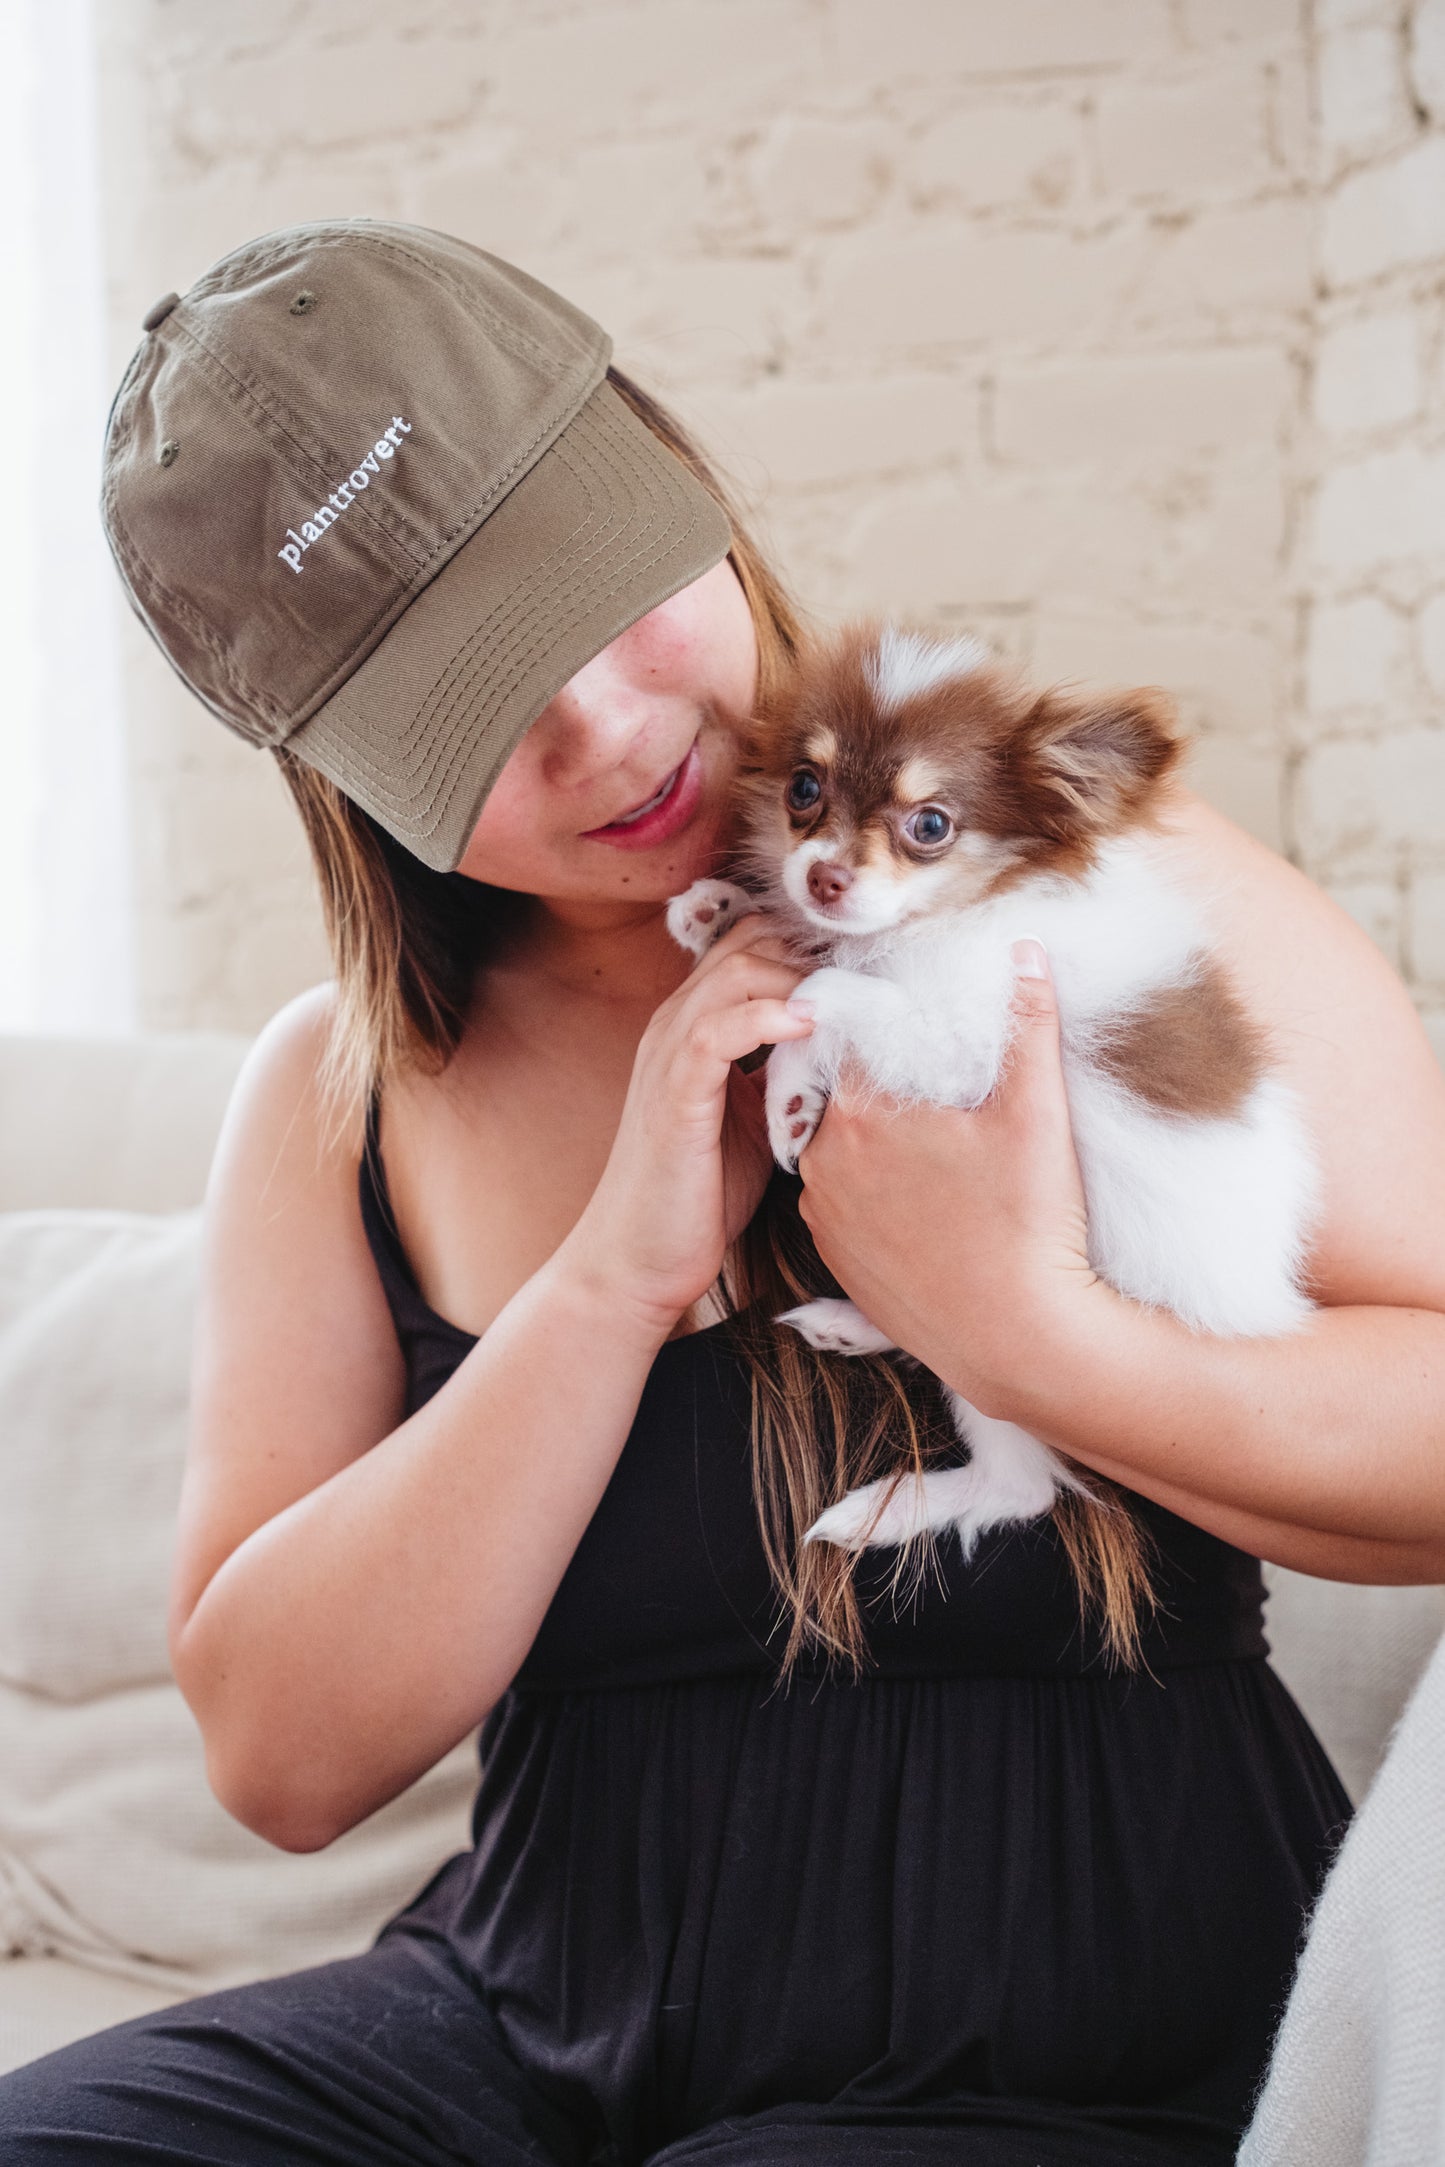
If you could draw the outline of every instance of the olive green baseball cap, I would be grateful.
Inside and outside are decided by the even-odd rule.
[[[296,226],[255,239],[152,308],[111,410],[103,453],[102,520],[131,604],[183,680],[221,721],[255,746],[286,746],[333,781],[430,867],[447,872],[459,863],[491,786],[524,731],[573,674],[631,623],[722,560],[732,539],[718,502],[607,383],[611,340],[586,314],[524,272],[457,238],[414,226],[353,218]]]

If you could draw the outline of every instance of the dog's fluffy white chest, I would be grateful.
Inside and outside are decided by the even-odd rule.
[[[899,1011],[860,996],[850,1003],[844,987],[827,988],[828,1013],[849,1009],[846,1032],[876,1081],[895,1096],[976,1105],[994,1087],[1009,1039],[1015,972],[1010,947],[1020,937],[1037,937],[1048,951],[1066,1050],[1085,1052],[1101,1025],[1136,1006],[1153,989],[1181,978],[1207,941],[1201,913],[1165,876],[1147,842],[1117,841],[1104,849],[1085,881],[1050,875],[1027,881],[974,908],[921,917],[885,934],[839,941],[833,969],[891,983],[906,998],[909,1029],[899,1034]],[[826,1061],[831,1050],[821,1039],[812,1050]]]

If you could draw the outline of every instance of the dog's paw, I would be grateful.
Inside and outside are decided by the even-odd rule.
[[[847,1299],[819,1298],[779,1314],[773,1321],[792,1326],[813,1348],[850,1356],[889,1351],[893,1344],[885,1334],[872,1324],[855,1304]]]
[[[981,1537],[1001,1526],[1030,1522],[1051,1510],[1056,1498],[1056,1484],[1047,1467],[1040,1462],[1023,1467],[992,1466],[976,1458],[960,1468],[929,1471],[915,1487],[923,1492],[919,1510],[927,1525],[937,1533],[951,1527],[958,1536],[964,1558],[970,1559]]]
[[[735,884],[713,879],[699,879],[687,890],[669,900],[666,912],[667,930],[678,943],[696,957],[701,958],[731,925],[756,907],[751,897]]]
[[[852,1490],[822,1514],[805,1533],[804,1541],[826,1541],[853,1553],[869,1547],[893,1547],[911,1541],[931,1525],[922,1480],[909,1474],[898,1479],[888,1478]]]
[[[1034,1469],[1027,1480],[1010,1481],[972,1462],[964,1466],[903,1477],[890,1487],[891,1477],[848,1493],[813,1524],[805,1538],[831,1541],[849,1550],[900,1545],[928,1532],[938,1535],[951,1528],[958,1535],[964,1558],[970,1559],[982,1535],[1000,1526],[1031,1521],[1052,1509],[1057,1485],[1044,1469]]]
[[[776,1162],[786,1171],[795,1173],[798,1159],[818,1127],[826,1106],[826,1096],[815,1084],[799,1083],[776,1091],[769,1085],[767,1115],[769,1140]]]

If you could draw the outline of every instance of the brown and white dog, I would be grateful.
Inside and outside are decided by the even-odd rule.
[[[1184,748],[1164,695],[1150,689],[1107,696],[1031,689],[972,640],[862,625],[806,657],[783,697],[759,720],[741,770],[743,841],[737,864],[746,886],[703,880],[668,905],[672,934],[698,956],[748,908],[774,914],[801,960],[823,961],[796,989],[815,1009],[813,1033],[770,1051],[765,1096],[776,1158],[790,1169],[816,1126],[846,1054],[894,1098],[973,1108],[993,1090],[1011,1040],[1015,939],[1043,941],[1057,992],[1066,1087],[1087,1202],[1089,1259],[1099,1275],[1136,1301],[1169,1309],[1196,1330],[1233,1336],[1296,1329],[1313,1307],[1301,1287],[1305,1244],[1317,1206],[1317,1170],[1292,1094],[1270,1071],[1265,1043],[1214,960],[1201,907],[1164,875],[1154,815]],[[952,1414],[971,1455],[964,1466],[851,1491],[807,1532],[854,1550],[955,1526],[968,1553],[985,1528],[1049,1511],[1059,1486],[1088,1487],[1043,1443],[948,1391]],[[814,1300],[783,1316],[814,1346],[844,1353],[883,1351],[891,1344],[850,1301]]]

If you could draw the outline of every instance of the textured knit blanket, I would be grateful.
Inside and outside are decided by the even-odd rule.
[[[1256,2113],[1238,2156],[1239,2167],[1445,2167],[1445,1645],[1442,1641],[1423,1675],[1322,1891]]]

